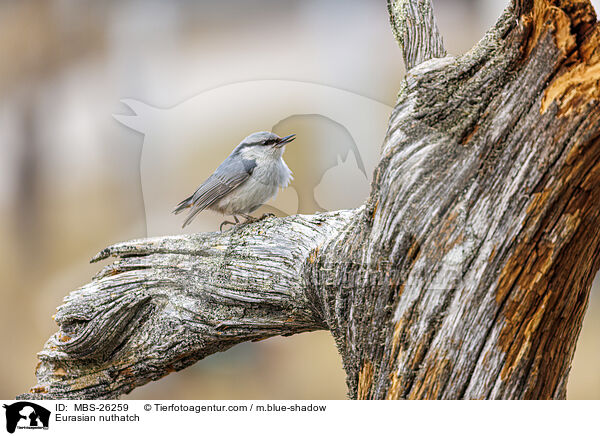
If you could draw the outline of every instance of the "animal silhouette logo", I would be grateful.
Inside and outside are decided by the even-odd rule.
[[[32,429],[48,429],[51,412],[43,407],[34,403],[25,401],[21,401],[8,405],[4,404],[6,419],[6,428],[9,433],[14,433],[17,428]]]
[[[178,201],[207,177],[243,138],[252,132],[262,130],[272,131],[278,134],[297,133],[297,140],[286,149],[286,162],[293,172],[294,179],[288,188],[280,192],[277,197],[256,212],[259,217],[261,213],[291,214],[354,208],[363,204],[369,191],[370,179],[378,161],[392,107],[367,97],[338,88],[311,83],[285,80],[259,80],[235,83],[208,90],[169,108],[158,108],[134,99],[121,100],[134,113],[114,115],[115,120],[144,135],[140,163],[140,173],[145,212],[147,237],[181,232],[179,220],[174,218],[171,211]],[[185,231],[192,232],[214,230],[222,220],[221,216],[206,214],[197,218]]]

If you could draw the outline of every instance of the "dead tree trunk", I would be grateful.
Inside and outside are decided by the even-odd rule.
[[[113,398],[240,342],[319,329],[330,329],[342,356],[351,398],[513,398],[565,398],[566,381],[594,275],[600,265],[600,37],[600,31],[589,0],[516,0],[481,42],[463,57],[447,57],[428,0],[392,0],[389,5],[392,26],[404,52],[408,72],[395,106],[368,202],[357,210],[266,220],[226,232],[157,238],[122,243],[105,250],[96,258],[120,257],[87,285],[69,295],[55,317],[60,331],[50,338],[39,356],[38,385],[22,398]]]

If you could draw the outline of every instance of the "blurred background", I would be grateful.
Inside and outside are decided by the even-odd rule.
[[[111,243],[150,235],[180,232],[181,216],[170,216],[170,209],[193,191],[244,136],[255,130],[274,129],[278,134],[297,133],[299,139],[287,148],[286,160],[296,176],[294,183],[263,210],[281,214],[352,207],[361,203],[368,190],[368,183],[387,120],[404,72],[400,53],[390,29],[384,0],[255,0],[198,1],[194,0],[0,0],[0,288],[4,302],[0,308],[0,340],[6,352],[0,363],[0,398],[11,398],[35,385],[36,353],[57,329],[51,317],[66,294],[87,282],[102,266],[87,263],[92,256]],[[134,391],[127,399],[345,399],[345,376],[333,341],[328,333],[317,332],[241,345]],[[494,22],[508,2],[496,0],[436,0],[436,16],[450,54],[466,52]],[[597,276],[575,356],[567,395],[572,399],[600,399],[600,280]],[[190,227],[191,232],[215,230],[222,217],[207,212]],[[327,153],[314,145],[328,143]]]

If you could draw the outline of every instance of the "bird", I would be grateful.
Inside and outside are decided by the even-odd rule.
[[[282,137],[269,131],[261,131],[250,134],[239,143],[231,153],[192,195],[181,201],[173,211],[175,215],[189,208],[189,214],[183,223],[182,228],[186,227],[202,210],[209,209],[234,217],[235,222],[225,221],[220,225],[220,232],[225,224],[239,224],[238,214],[246,218],[246,223],[259,220],[249,215],[277,194],[278,190],[287,187],[293,178],[292,173],[283,159],[286,144],[290,143],[296,138],[295,134]]]

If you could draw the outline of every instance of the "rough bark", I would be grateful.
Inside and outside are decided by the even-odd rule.
[[[344,362],[350,398],[565,398],[569,369],[595,272],[600,268],[600,110],[598,106],[600,71],[600,31],[588,0],[516,1],[476,47],[460,57],[435,57],[446,54],[432,17],[415,21],[415,11],[432,12],[428,1],[390,2],[391,19],[409,68],[395,107],[367,204],[358,210],[267,220],[224,233],[158,238],[119,244],[102,252],[100,258],[113,254],[121,258],[83,288],[71,294],[55,316],[60,329],[47,343],[39,358],[38,385],[22,398],[112,398],[241,341],[324,328],[331,330]],[[430,48],[406,49],[415,41]]]
[[[48,394],[53,398],[113,398],[130,391],[135,387],[183,368],[215,352],[223,351],[240,342],[321,329],[326,327],[315,310],[302,278],[302,262],[323,240],[337,234],[352,217],[353,212],[344,211],[308,217],[300,215],[281,220],[268,219],[255,226],[239,226],[228,232],[154,238],[121,243],[102,251],[92,261],[98,261],[112,255],[122,258],[105,268],[87,285],[69,295],[54,318],[61,328],[48,342],[39,356],[42,363],[37,372],[39,381],[50,380]],[[44,385],[34,388],[36,392],[45,393],[48,389]]]
[[[392,30],[403,52],[403,56],[406,68],[408,70],[428,59],[446,56],[446,52],[441,35],[438,29],[430,0],[387,0],[389,17]]]

